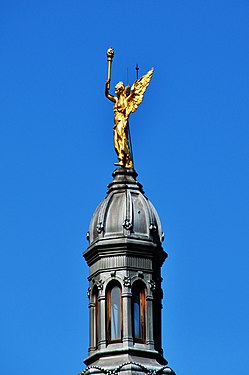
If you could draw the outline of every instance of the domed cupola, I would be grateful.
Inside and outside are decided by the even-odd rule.
[[[83,255],[89,267],[89,274],[88,278],[89,318],[90,325],[88,355],[84,362],[87,367],[80,375],[149,375],[153,374],[162,375],[175,375],[174,371],[168,366],[162,350],[162,285],[161,268],[168,255],[162,247],[163,235],[160,220],[155,208],[145,195],[141,184],[136,180],[137,176],[134,167],[129,129],[129,117],[131,113],[136,111],[142,100],[153,74],[153,68],[140,78],[136,80],[130,89],[120,82],[115,86],[115,96],[110,94],[111,65],[115,50],[111,48],[107,51],[108,65],[108,77],[105,88],[105,95],[114,105],[114,146],[119,161],[114,165],[119,166],[113,173],[113,180],[108,186],[107,195],[98,206],[92,218],[87,236],[89,244]]]
[[[106,198],[99,204],[92,218],[88,234],[88,238],[91,246],[97,242],[103,242],[108,243],[114,240],[133,241],[143,241],[149,245],[160,246],[163,236],[160,220],[155,208],[145,195],[141,184],[136,180],[137,174],[133,169],[128,169],[118,168],[113,173],[114,180],[108,186],[108,190]]]
[[[98,206],[91,220],[88,234],[89,246],[83,254],[90,268],[88,296],[89,294],[90,330],[90,337],[89,354],[85,361],[87,366],[103,367],[103,362],[109,369],[116,363],[132,367],[132,373],[137,374],[141,369],[161,366],[171,374],[166,361],[162,355],[161,334],[161,310],[162,306],[161,267],[168,255],[162,248],[163,235],[159,217],[154,207],[144,194],[142,186],[136,179],[137,173],[132,169],[118,168],[113,173],[113,180],[108,186],[107,196]]]

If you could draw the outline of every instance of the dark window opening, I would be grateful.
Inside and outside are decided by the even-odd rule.
[[[146,306],[146,300],[145,289],[144,285],[139,284],[135,284],[133,288],[132,294],[133,298],[133,337],[135,342],[142,342],[144,343],[146,339],[146,324],[145,320]]]
[[[107,340],[109,343],[112,342],[120,342],[122,339],[122,304],[121,289],[119,285],[115,284],[107,291]]]

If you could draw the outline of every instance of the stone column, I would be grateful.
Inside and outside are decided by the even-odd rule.
[[[106,323],[106,302],[105,295],[100,294],[98,298],[99,304],[99,311],[98,318],[99,316],[98,328],[99,330],[98,335],[99,349],[102,349],[106,347],[106,331],[105,327]]]
[[[95,302],[91,301],[88,306],[89,308],[89,338],[90,340],[89,345],[89,349],[88,350],[90,354],[95,348],[94,345],[94,331],[93,327],[94,323],[94,303]]]
[[[154,350],[153,330],[153,296],[148,294],[146,297],[146,303],[147,309],[146,307],[147,312],[146,317],[146,343],[149,347],[149,349]]]
[[[123,308],[123,340],[124,346],[131,346],[133,345],[132,328],[132,323],[131,304],[131,300],[132,296],[131,291],[126,291],[128,292],[123,292],[122,296]]]

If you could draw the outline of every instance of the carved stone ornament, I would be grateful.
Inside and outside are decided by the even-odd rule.
[[[98,281],[93,278],[92,281],[91,279],[92,284],[97,286],[98,290],[103,290],[103,287],[104,281],[100,279],[99,281]],[[91,288],[88,289],[91,291]]]
[[[96,281],[96,285],[98,289],[99,290],[103,290],[103,287],[104,281],[103,281],[100,279],[97,283]]]
[[[157,230],[157,226],[154,224],[150,224],[150,227],[149,228],[152,233],[155,233]]]
[[[108,370],[107,374],[110,375],[114,375],[118,374],[118,369],[111,369],[113,370]]]
[[[133,225],[132,224],[129,219],[125,219],[124,224],[123,222],[123,227],[127,230],[131,230]]]
[[[149,282],[150,288],[153,292],[154,291],[156,287],[156,284],[154,280],[150,280]]]
[[[86,238],[88,242],[90,239],[90,235],[89,230],[86,234]]]
[[[149,375],[153,375],[165,373],[173,375],[176,375],[174,371],[169,367],[166,365],[158,369],[150,369],[146,367],[140,363],[132,361],[128,361],[130,362],[123,362],[119,367],[113,368],[108,370],[99,366],[93,365],[94,366],[89,366],[83,371],[78,375],[84,375],[91,372],[88,370],[95,369],[101,372],[99,373],[110,375],[116,375],[121,372],[124,367],[129,366],[134,366],[138,367],[140,371],[139,372]]]
[[[91,288],[89,287],[87,291],[87,295],[89,299],[90,297]]]
[[[156,375],[157,374],[157,370],[149,370],[148,373],[148,375]]]
[[[103,233],[104,227],[104,226],[102,222],[99,222],[96,227],[97,232],[100,234],[102,231]]]
[[[123,283],[124,287],[131,287],[131,280],[130,276],[124,276]]]
[[[116,275],[116,270],[115,270],[111,272],[111,277],[115,277]]]

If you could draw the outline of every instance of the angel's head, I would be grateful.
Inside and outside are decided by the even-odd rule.
[[[125,87],[123,82],[118,82],[115,87],[115,92],[118,96],[124,92],[125,91]]]

